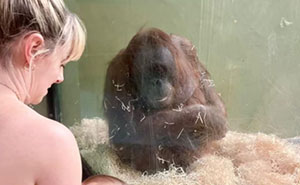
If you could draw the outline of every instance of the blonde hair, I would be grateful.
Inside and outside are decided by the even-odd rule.
[[[68,58],[65,60],[78,60],[84,51],[86,39],[86,31],[84,26],[80,19],[74,14],[69,11],[62,0],[0,0],[0,57],[4,57],[11,54],[11,43],[14,41],[30,32],[39,32],[44,37],[47,49],[53,50],[58,45],[70,48]]]

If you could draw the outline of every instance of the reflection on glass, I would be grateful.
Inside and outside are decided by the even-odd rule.
[[[81,62],[72,64],[67,68],[65,81],[62,85],[62,116],[64,124],[71,126],[78,140],[82,155],[95,173],[116,176],[131,184],[147,185],[174,184],[237,184],[299,184],[299,150],[278,137],[291,137],[299,135],[300,85],[299,61],[300,55],[299,32],[300,28],[299,1],[295,0],[282,1],[260,0],[249,1],[243,0],[204,1],[158,0],[147,1],[141,0],[70,1],[71,7],[76,9],[88,27],[88,42],[86,51]],[[174,50],[165,46],[157,47],[148,46],[145,52],[138,52],[140,43],[130,48],[135,52],[126,52],[125,58],[133,57],[137,61],[143,61],[144,64],[132,62],[131,68],[126,69],[127,63],[118,63],[122,54],[118,50],[126,47],[132,38],[143,25],[162,29],[167,33],[173,33],[173,41],[177,35],[187,38],[196,46],[189,49],[174,49],[179,52],[173,58]],[[200,127],[205,118],[215,123],[220,123],[224,114],[222,103],[218,103],[218,94],[211,97],[203,92],[198,94],[199,101],[189,102],[197,82],[192,76],[198,76],[209,90],[212,85],[220,94],[227,109],[229,130],[223,139],[226,128],[218,127],[225,124],[210,124]],[[195,48],[200,59],[212,75],[213,81],[193,63],[188,63],[178,70],[173,59],[184,56],[184,60],[191,61],[186,58],[195,56]],[[204,110],[209,111],[208,107],[198,106],[200,100],[205,105],[214,105],[219,110],[210,117],[217,119],[212,121]],[[256,134],[259,132],[278,135]],[[180,37],[178,41],[189,42]],[[200,82],[201,90],[206,89]],[[113,57],[115,62],[109,66]],[[188,65],[193,66],[191,71]],[[189,52],[193,54],[183,54]]]

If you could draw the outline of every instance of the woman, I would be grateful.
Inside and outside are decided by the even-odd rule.
[[[81,184],[81,169],[80,154],[74,137],[70,131],[61,124],[39,115],[25,104],[38,104],[47,93],[47,89],[54,83],[60,83],[64,80],[63,71],[66,64],[70,61],[78,60],[83,52],[85,45],[85,29],[79,18],[65,7],[63,0],[0,0],[0,121],[0,184],[11,185],[77,185]]]

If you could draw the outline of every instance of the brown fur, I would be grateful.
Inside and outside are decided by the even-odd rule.
[[[199,62],[196,51],[191,42],[184,38],[174,35],[169,35],[158,29],[157,28],[139,31],[132,39],[126,49],[121,51],[111,62],[107,71],[106,81],[104,95],[104,102],[105,114],[109,127],[110,140],[121,160],[138,170],[151,173],[168,168],[170,164],[185,168],[201,154],[201,150],[211,141],[224,137],[227,130],[226,112],[224,104],[211,83],[209,74],[203,65]],[[146,52],[143,45],[150,46],[150,49],[162,47],[167,48],[171,53],[174,59],[176,70],[176,74],[172,87],[171,101],[157,109],[147,107],[141,99],[140,90],[133,80],[133,74],[140,74],[132,67],[137,52]],[[140,68],[145,67],[141,65]]]

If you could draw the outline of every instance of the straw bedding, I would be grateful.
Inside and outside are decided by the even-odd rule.
[[[77,140],[82,155],[92,167],[97,174],[105,174],[115,176],[123,180],[129,184],[138,185],[236,185],[300,185],[300,145],[288,141],[272,135],[268,135],[260,133],[252,134],[244,134],[231,131],[227,133],[226,137],[211,144],[208,148],[203,157],[202,157],[190,165],[186,172],[179,168],[172,167],[167,171],[161,172],[151,175],[143,174],[134,170],[130,166],[126,166],[120,163],[117,156],[109,146],[108,139],[108,129],[105,121],[99,118],[93,119],[83,119],[81,123],[74,126],[71,129]]]

